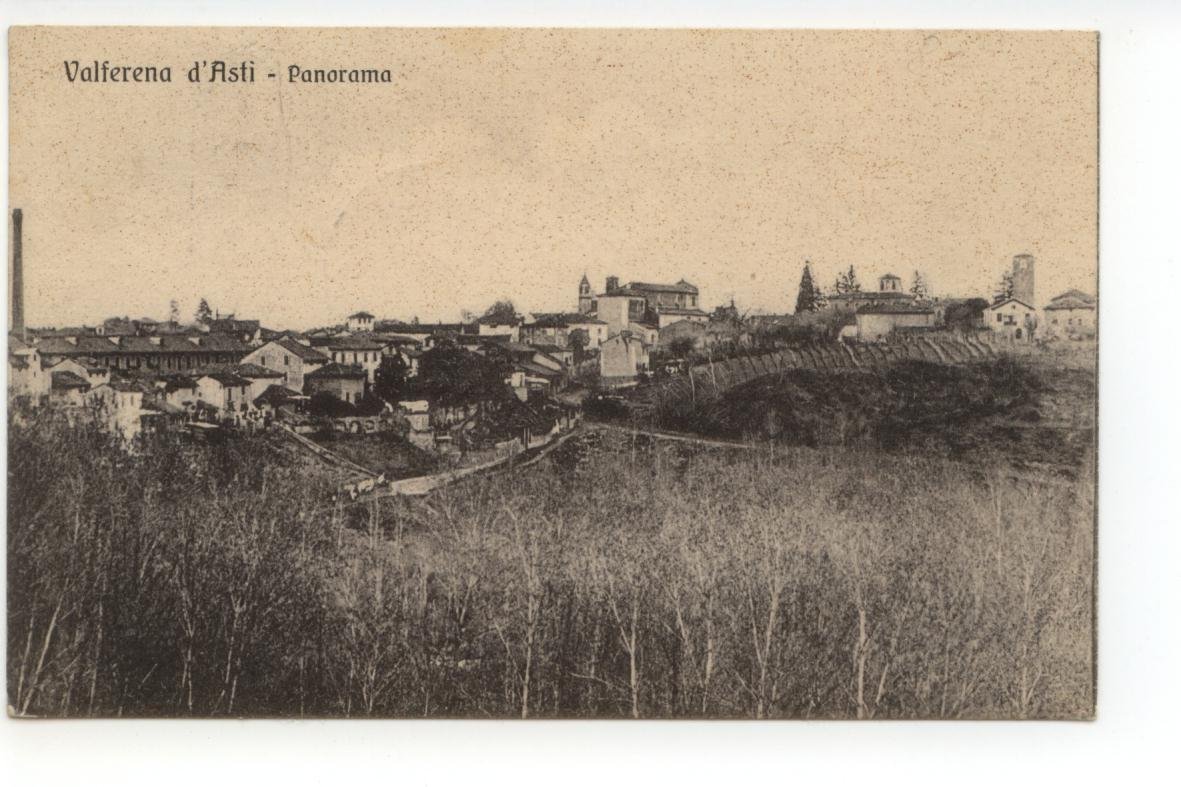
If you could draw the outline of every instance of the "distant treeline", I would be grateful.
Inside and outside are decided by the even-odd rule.
[[[35,419],[9,425],[8,701],[17,715],[55,716],[874,717],[1077,717],[1092,713],[1092,535],[1091,480],[1069,488],[970,475],[948,463],[907,456],[797,449],[700,454],[611,437],[573,442],[527,472],[475,481],[414,503],[384,502],[339,509],[326,502],[328,489],[269,453],[260,438],[191,447],[165,438],[128,457],[95,431]]]

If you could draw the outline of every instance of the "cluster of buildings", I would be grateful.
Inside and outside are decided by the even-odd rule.
[[[527,400],[531,392],[559,390],[572,376],[596,372],[603,387],[633,386],[649,368],[656,347],[707,347],[726,342],[742,344],[757,319],[742,320],[733,304],[705,312],[698,287],[683,279],[674,283],[622,282],[609,275],[597,294],[585,274],[578,284],[576,311],[518,314],[509,309],[491,309],[485,316],[464,322],[429,324],[384,320],[365,310],[348,315],[341,324],[305,332],[271,330],[252,320],[215,314],[193,324],[147,319],[109,318],[100,325],[43,329],[25,328],[23,314],[20,210],[14,210],[12,332],[9,343],[9,395],[34,406],[46,403],[98,412],[120,433],[130,438],[147,426],[174,418],[196,424],[260,425],[285,412],[298,411],[319,393],[356,406],[374,391],[382,364],[395,357],[408,378],[418,374],[420,358],[444,340],[481,355],[493,348],[510,363],[506,383],[520,399]],[[973,313],[974,328],[993,331],[1013,341],[1094,337],[1097,301],[1077,289],[1061,294],[1038,310],[1034,305],[1034,258],[1024,254],[1015,256],[1007,293]],[[828,295],[825,307],[854,315],[853,323],[842,330],[842,338],[872,342],[900,332],[942,329],[961,300],[929,299],[905,290],[899,277],[887,273],[879,278],[877,289]],[[405,406],[421,417],[422,403]]]
[[[989,302],[981,298],[976,301],[985,303],[971,317],[971,327],[990,331],[1007,341],[1028,343],[1037,340],[1073,340],[1095,338],[1097,322],[1097,301],[1094,296],[1072,289],[1053,298],[1039,310],[1035,305],[1035,258],[1028,254],[1018,254],[1013,258],[1011,270],[1007,273],[1008,290]],[[948,325],[951,310],[969,303],[971,299],[932,299],[904,291],[901,278],[889,273],[880,277],[877,291],[858,291],[827,296],[827,307],[846,310],[855,314],[855,324],[847,327],[842,334],[844,338],[871,341],[880,340],[891,334],[945,329]]]
[[[554,388],[568,373],[570,354],[566,348],[529,345],[502,334],[481,335],[480,326],[446,325],[377,325],[372,317],[358,311],[341,326],[304,333],[271,331],[252,321],[221,318],[190,326],[163,326],[148,320],[108,321],[97,327],[33,329],[19,327],[9,338],[9,396],[35,407],[44,404],[74,408],[98,415],[127,439],[171,419],[198,425],[264,426],[282,413],[301,413],[316,394],[329,394],[344,403],[357,405],[375,390],[379,368],[385,360],[397,356],[407,377],[417,375],[419,357],[444,338],[481,354],[493,343],[511,357],[511,374],[506,381],[523,400],[531,390]],[[408,333],[394,332],[391,327],[404,327]]]
[[[1035,298],[1035,261],[1032,255],[1020,254],[1014,257],[1011,270],[1007,277],[1009,284],[1008,291],[995,298],[983,315],[983,327],[1009,341],[1021,342],[1094,339],[1097,331],[1097,298],[1074,288],[1054,297],[1038,309]]]

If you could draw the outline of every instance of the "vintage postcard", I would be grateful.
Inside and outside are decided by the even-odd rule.
[[[730,719],[1091,719],[1095,713],[1095,542],[1098,285],[1098,35],[1089,32],[927,31],[17,27],[10,30],[7,564],[7,709],[12,717],[260,717]]]

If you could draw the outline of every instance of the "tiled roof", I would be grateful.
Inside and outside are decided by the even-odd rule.
[[[1051,303],[1066,299],[1073,298],[1094,304],[1095,302],[1095,297],[1078,289],[1071,289],[1058,295],[1051,299]]]
[[[934,310],[929,306],[912,303],[882,303],[862,306],[857,311],[858,314],[933,314]]]
[[[614,290],[597,295],[596,298],[623,297],[627,297],[646,298],[649,291],[645,291],[634,289],[629,286],[620,286]]]
[[[197,387],[196,380],[192,377],[181,374],[175,374],[160,378],[164,383],[164,390],[166,394],[182,389],[192,390]]]
[[[369,320],[376,319],[374,315],[365,311],[359,311],[350,315],[349,314],[349,319],[356,319]]]
[[[374,333],[375,340],[379,341],[386,345],[396,345],[403,346],[418,345],[421,341],[413,336],[394,333]]]
[[[646,292],[666,292],[688,294],[698,294],[698,288],[683,279],[674,284],[667,284],[640,282],[629,282],[624,289],[629,289],[643,293]]]
[[[246,379],[260,379],[281,378],[285,376],[282,372],[264,367],[253,363],[244,363],[237,365],[232,372]]]
[[[529,361],[521,361],[514,364],[515,367],[529,374],[544,377],[561,377],[563,372],[547,368]]]
[[[665,307],[658,307],[657,311],[661,314],[670,315],[696,316],[707,317],[710,316],[701,309],[693,308]]]
[[[150,390],[146,384],[137,380],[112,380],[109,384],[110,388],[119,392],[144,393]]]
[[[577,313],[537,313],[533,322],[525,324],[525,328],[534,327],[546,328],[557,327],[568,327],[583,324],[606,324],[604,321],[587,314]]]
[[[844,300],[914,300],[915,296],[909,293],[893,291],[856,291],[847,293],[836,293],[824,296],[827,300],[831,301],[835,300],[839,301]]]
[[[386,345],[371,338],[360,336],[350,336],[348,337],[335,338],[325,345],[327,349],[332,350],[355,351],[380,351]]]
[[[443,332],[462,332],[466,326],[462,323],[410,323],[394,320],[380,320],[375,323],[374,330],[379,333],[398,333],[410,335],[426,335]]]
[[[308,378],[321,379],[363,379],[367,376],[365,372],[360,366],[352,365],[345,365],[337,363],[330,363],[319,368],[307,375]]]
[[[1096,306],[1093,300],[1071,295],[1064,295],[1054,298],[1045,308],[1045,310],[1094,310]]]
[[[157,337],[135,336],[110,337],[104,336],[79,336],[74,343],[62,337],[47,338],[38,343],[37,348],[46,355],[81,356],[102,356],[118,354],[161,354],[223,352],[246,354],[251,348],[235,336],[226,334],[211,334],[198,337],[178,335],[166,335]]]
[[[202,376],[213,379],[225,387],[244,387],[250,385],[249,380],[231,372],[212,372]]]
[[[993,304],[988,308],[991,310],[996,310],[1010,303],[1016,303],[1034,311],[1034,307],[1016,298],[1008,298]]]
[[[242,320],[236,319],[232,318],[216,318],[208,322],[210,333],[238,332],[248,332],[252,333],[260,329],[260,320]]]
[[[501,325],[506,325],[515,326],[519,325],[524,321],[522,317],[516,315],[507,318],[500,315],[484,315],[477,319],[477,324],[494,326]]]
[[[300,398],[299,395],[284,386],[276,384],[272,384],[265,389],[254,401],[256,405],[263,403],[269,404],[276,407],[280,406],[290,401]]]
[[[274,340],[273,342],[297,357],[306,362],[319,363],[326,363],[329,359],[325,354],[311,347],[301,344],[288,336]]]
[[[53,389],[58,390],[80,389],[85,390],[90,389],[90,383],[71,371],[57,371],[51,373],[51,384]]]

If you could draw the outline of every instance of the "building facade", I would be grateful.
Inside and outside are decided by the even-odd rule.
[[[375,316],[367,311],[358,311],[348,316],[346,323],[349,331],[356,332],[368,332],[374,330]]]
[[[1061,339],[1079,340],[1096,338],[1097,332],[1097,302],[1094,297],[1077,290],[1072,290],[1054,297],[1044,308],[1041,324],[1041,337],[1052,340]]]
[[[1008,298],[989,307],[985,317],[985,325],[997,335],[1009,341],[1024,342],[1032,341],[1038,324],[1036,310],[1028,304],[1013,298]]]
[[[913,303],[899,302],[867,305],[859,308],[856,314],[856,336],[861,341],[877,341],[899,330],[929,328],[935,325],[935,310],[931,307]]]
[[[600,383],[607,387],[623,387],[637,384],[640,373],[647,372],[649,364],[649,346],[639,337],[628,331],[624,331],[609,338],[600,349]]]
[[[359,366],[342,364],[333,362],[308,374],[305,379],[305,393],[310,396],[320,393],[329,393],[344,402],[352,404],[358,403],[364,397],[367,375],[366,371]]]
[[[301,344],[293,339],[285,337],[265,343],[245,356],[241,361],[281,372],[283,376],[282,385],[297,393],[303,393],[306,375],[330,362],[329,357],[317,349]]]

